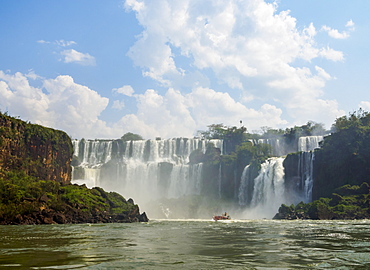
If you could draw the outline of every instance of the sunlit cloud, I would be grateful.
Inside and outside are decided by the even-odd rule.
[[[82,53],[77,51],[73,49],[69,49],[71,50],[65,50],[61,52],[61,55],[64,56],[63,62],[66,63],[76,63],[81,65],[92,66],[96,65],[96,62],[95,57],[94,57],[87,53]]]
[[[128,85],[125,85],[119,88],[115,88],[111,90],[114,92],[128,96],[132,96],[134,93],[134,88],[133,90],[132,86]]]
[[[359,105],[359,108],[361,108],[366,111],[370,112],[370,102],[368,101],[361,101]]]
[[[350,20],[346,23],[345,27],[349,30],[340,32],[336,29],[334,29],[325,25],[322,28],[323,31],[327,32],[330,37],[337,39],[346,39],[350,37],[350,32],[354,31],[355,29],[355,25],[353,21],[351,20]]]
[[[0,108],[4,108],[12,115],[19,116],[23,119],[35,123],[63,130],[70,132],[71,136],[78,138],[87,137],[85,138],[104,137],[110,137],[113,135],[105,122],[99,120],[100,113],[108,106],[108,99],[99,95],[96,91],[92,90],[85,86],[75,83],[72,77],[67,75],[59,76],[54,79],[43,80],[43,88],[31,86],[27,77],[21,73],[9,74],[0,71]]]
[[[137,41],[131,48],[128,54],[136,65],[142,68],[143,74],[170,88],[181,89],[186,85],[192,85],[193,94],[199,92],[200,87],[209,88],[188,74],[199,72],[208,77],[208,81],[216,81],[220,85],[224,85],[228,91],[240,91],[240,101],[234,100],[237,104],[249,104],[253,99],[268,104],[279,102],[276,108],[286,110],[290,118],[303,122],[326,114],[326,121],[340,113],[336,100],[322,100],[323,90],[327,81],[333,79],[327,70],[311,65],[314,58],[323,58],[330,61],[344,61],[344,53],[328,46],[320,47],[316,41],[317,31],[313,23],[302,29],[298,28],[296,19],[287,11],[278,12],[278,2],[268,3],[262,0],[240,1],[233,0],[228,2],[187,0],[174,2],[167,0],[150,1],[146,0],[137,1],[131,0],[125,2],[126,10],[135,12],[138,21],[144,29]],[[324,25],[323,30],[338,38],[347,38],[347,32],[340,33]],[[189,62],[189,66],[180,66],[180,59],[185,57]],[[297,61],[304,61],[302,68],[292,65]],[[347,29],[354,26],[353,21],[347,21]],[[198,118],[210,116],[203,112]],[[330,114],[324,113],[331,105]],[[276,125],[285,121],[279,119]],[[211,117],[206,121],[212,121]]]
[[[122,110],[125,106],[125,104],[123,100],[114,100],[113,103],[112,108],[118,110]]]
[[[38,40],[37,42],[43,44],[52,44],[57,45],[63,47],[67,47],[72,45],[76,45],[77,43],[74,41],[66,41],[62,39],[61,40],[49,41],[42,40]]]

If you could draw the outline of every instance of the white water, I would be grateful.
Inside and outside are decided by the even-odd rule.
[[[281,204],[285,203],[289,203],[285,195],[284,176],[284,169],[283,164],[284,158],[278,157],[267,159],[261,166],[260,174],[253,180],[249,179],[243,179],[244,183],[244,187],[248,181],[253,181],[252,183],[253,189],[250,207],[247,212],[248,218],[272,218],[276,214],[277,210]],[[242,194],[239,194],[239,199],[245,199]],[[247,168],[244,176],[247,176]]]
[[[239,205],[241,205],[243,206],[248,204],[249,203],[249,199],[247,195],[249,183],[252,180],[249,176],[249,171],[250,165],[247,165],[244,169],[241,177],[241,181],[239,189],[238,196]],[[252,184],[254,184],[253,182]]]
[[[295,152],[299,152],[301,151],[306,152],[311,151],[315,149],[320,147],[319,144],[324,138],[324,136],[306,136],[298,138],[298,143],[295,145],[287,145],[284,141],[283,139],[277,138],[262,139],[254,140],[249,140],[254,144],[267,144],[271,146],[272,150],[272,155],[277,157],[287,155],[288,153]]]
[[[312,200],[313,175],[314,152],[302,152],[299,156],[299,166],[298,170],[300,174],[301,183],[300,184],[302,191],[302,201],[306,203],[311,202]]]
[[[298,151],[308,152],[320,147],[319,144],[325,138],[322,136],[307,136],[305,137],[300,137],[298,141]]]
[[[202,171],[202,164],[189,165],[189,156],[194,150],[200,149],[204,154],[208,143],[212,143],[222,151],[222,140],[185,139],[179,138],[180,139],[157,140],[148,140],[134,141],[126,143],[110,140],[99,140],[73,141],[75,154],[82,163],[80,165],[84,170],[84,175],[83,179],[74,179],[73,182],[78,184],[85,183],[90,187],[97,186],[101,187],[109,191],[114,191],[118,192],[127,198],[134,198],[136,203],[143,204],[161,197],[174,198],[178,198],[185,195],[199,195],[202,187],[201,179]]]
[[[200,195],[202,188],[202,172],[203,164],[188,165],[189,156],[192,151],[199,149],[204,153],[208,142],[211,142],[222,151],[222,140],[184,139],[180,139],[136,141],[126,143],[110,140],[95,140],[73,141],[75,154],[81,162],[80,167],[84,168],[84,177],[80,179],[74,179],[73,182],[80,184],[84,183],[89,187],[99,186],[109,191],[115,191],[127,198],[133,198],[138,205],[143,205],[150,201],[163,197],[168,198],[179,198],[185,195]],[[236,198],[241,206],[251,205],[247,212],[247,218],[271,218],[282,203],[286,204],[297,203],[301,201],[310,202],[312,197],[312,173],[314,156],[313,152],[307,152],[319,147],[319,142],[324,138],[321,136],[300,137],[296,149],[302,152],[299,157],[299,173],[300,177],[296,194],[287,194],[285,190],[284,179],[283,157],[277,157],[269,159],[262,165],[258,176],[253,179],[249,174],[249,164],[244,168]],[[270,140],[260,140],[259,143],[270,143],[274,148],[275,153],[287,152],[279,140]],[[222,193],[221,165],[218,174],[217,184],[218,198]]]
[[[249,174],[250,167],[248,164],[244,169],[241,178],[238,195],[238,201],[241,206],[250,204],[250,208],[246,211],[246,215],[251,218],[270,218],[276,213],[276,209],[283,203],[288,205],[302,201],[306,203],[312,201],[313,173],[314,152],[312,150],[320,147],[319,142],[323,141],[323,136],[309,136],[299,138],[298,143],[297,150],[303,152],[299,154],[298,171],[300,177],[297,190],[292,192],[296,192],[296,194],[286,194],[284,183],[285,174],[283,165],[284,157],[271,158],[261,165],[261,169],[258,176],[253,179]],[[266,139],[264,140],[259,140],[258,143],[266,143],[272,145],[274,153],[286,153],[278,139]]]

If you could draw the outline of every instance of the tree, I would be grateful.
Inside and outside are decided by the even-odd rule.
[[[355,111],[351,113],[347,116],[343,116],[336,119],[334,124],[333,125],[332,130],[335,132],[346,129],[353,128],[361,126],[370,126],[370,113],[365,111],[361,109],[358,110],[360,111]]]
[[[137,134],[136,134],[129,132],[125,134],[121,137],[121,140],[126,141],[132,141],[143,140],[143,137]]]

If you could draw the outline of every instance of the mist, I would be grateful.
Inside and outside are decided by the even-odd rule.
[[[127,199],[131,198],[139,206],[141,211],[145,211],[149,218],[156,219],[168,218],[173,219],[184,218],[189,219],[211,219],[213,215],[218,215],[226,212],[234,218],[244,219],[271,218],[276,214],[280,204],[290,204],[302,201],[309,202],[312,186],[312,177],[309,169],[302,170],[302,174],[299,185],[303,187],[303,191],[297,191],[286,186],[283,163],[285,157],[280,157],[290,151],[292,146],[286,148],[279,138],[269,139],[262,139],[254,143],[269,143],[276,156],[268,159],[262,164],[257,176],[251,176],[244,173],[239,177],[234,177],[234,190],[232,196],[226,197],[224,187],[231,185],[222,178],[222,165],[214,165],[213,169],[212,178],[204,174],[204,166],[203,162],[193,163],[189,162],[191,154],[197,152],[205,154],[209,142],[223,155],[223,141],[191,138],[161,139],[151,140],[124,141],[120,139],[116,140],[74,140],[73,183],[80,184],[85,184],[89,187],[101,187],[108,191],[117,192]],[[324,138],[321,136],[300,137],[294,148],[295,152],[302,151],[310,156],[309,151],[319,147],[319,142]],[[301,168],[309,168],[310,159],[302,156]]]

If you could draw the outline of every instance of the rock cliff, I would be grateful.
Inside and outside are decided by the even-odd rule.
[[[117,193],[107,192],[100,188],[89,189],[85,186],[71,185],[71,180],[73,148],[71,140],[66,133],[39,125],[31,124],[4,114],[0,113],[0,225],[14,224],[95,223],[120,222],[132,222],[149,221],[145,213],[140,214],[138,206],[131,199],[127,200]]]
[[[72,159],[73,151],[71,140],[65,132],[44,127],[34,124],[27,123],[21,120],[0,113],[0,176],[9,171],[23,171],[26,175],[37,177],[44,180],[53,180],[65,184],[70,183],[71,177],[71,168],[70,164]]]

